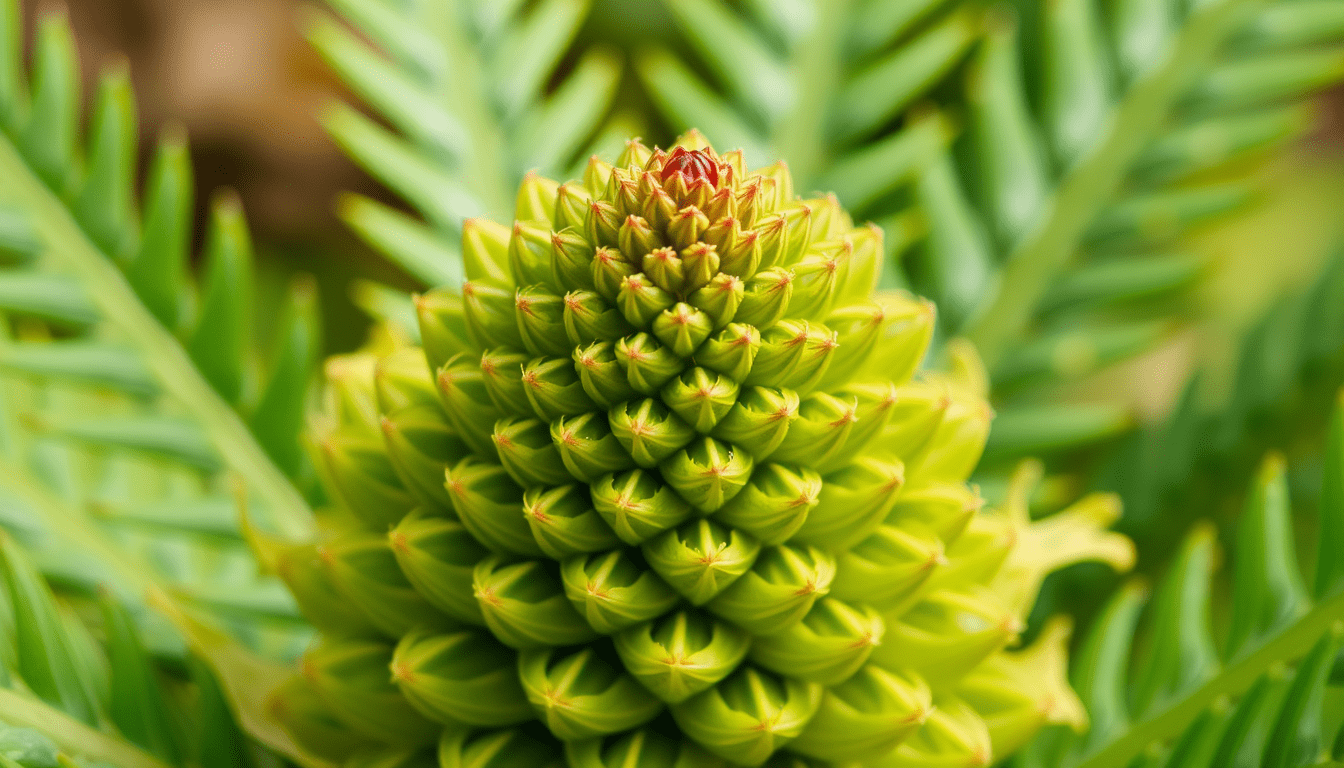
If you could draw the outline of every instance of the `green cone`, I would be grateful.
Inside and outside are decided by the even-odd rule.
[[[933,709],[930,690],[923,680],[890,673],[868,665],[847,681],[827,691],[807,728],[791,746],[793,750],[828,761],[859,761],[877,758],[889,753],[921,727]]]
[[[743,630],[700,611],[683,610],[625,631],[615,638],[616,648],[627,670],[647,689],[664,702],[676,704],[710,688],[733,672],[746,656],[751,643],[751,636]]]
[[[302,674],[334,716],[353,731],[381,743],[403,746],[418,746],[433,743],[441,727],[424,717],[411,706],[391,680],[389,671],[393,652],[392,646],[373,640],[339,639],[328,637],[305,654],[301,663]]]
[[[817,504],[823,486],[822,479],[816,472],[806,469],[797,469],[770,462],[757,468],[743,491],[715,514],[715,520],[751,534],[766,545],[780,544],[792,538],[808,518],[810,512]]]
[[[749,570],[760,552],[760,544],[752,537],[702,519],[684,524],[645,543],[642,551],[650,566],[693,605],[702,605],[710,601]]]
[[[596,635],[566,598],[561,580],[552,565],[539,561],[512,562],[496,554],[478,564],[474,573],[473,592],[481,608],[487,627],[504,644],[517,649],[542,648],[552,645],[573,645],[593,639]]]
[[[410,494],[422,505],[442,510],[451,510],[451,501],[443,485],[444,469],[469,455],[470,449],[445,423],[440,407],[436,403],[432,405],[414,405],[401,409],[382,419],[381,423],[388,456],[393,468]]]
[[[835,563],[831,556],[816,548],[782,545],[763,550],[751,569],[708,604],[709,610],[759,636],[770,635],[784,630],[802,620],[816,601],[827,594],[835,572]]]
[[[571,768],[628,768],[633,765],[642,768],[729,768],[729,764],[704,750],[693,742],[672,740],[650,729],[642,729],[607,738],[570,742],[566,744],[566,757]]]
[[[685,448],[671,455],[658,466],[663,477],[686,501],[701,512],[712,513],[722,508],[744,488],[751,477],[754,463],[749,454],[737,450],[732,446],[710,438],[693,441]]]
[[[653,473],[641,469],[614,475],[605,476],[592,485],[591,491],[594,507],[623,542],[630,545],[637,545],[681,523],[693,514],[693,509]]]
[[[532,718],[532,712],[516,675],[517,653],[502,645],[483,629],[468,629],[444,633],[422,628],[404,636],[396,648],[391,662],[392,678],[410,704],[427,717],[450,726],[500,727],[526,722]]]
[[[563,562],[561,569],[567,597],[592,628],[602,634],[610,634],[662,615],[678,603],[681,597],[654,573],[642,568],[622,549],[604,553],[571,557]]]
[[[357,532],[348,532],[341,537],[320,547],[318,551],[331,581],[342,595],[367,618],[370,623],[388,637],[397,638],[422,623],[443,624],[446,620],[411,584],[399,566],[386,536]]]
[[[496,422],[492,437],[500,462],[512,478],[523,487],[554,485],[566,482],[570,477],[558,450],[552,441],[548,424],[536,418],[506,418]]]
[[[938,568],[946,564],[942,540],[932,535],[911,533],[897,526],[883,525],[867,538],[838,557],[836,578],[832,581],[831,594],[842,600],[863,601],[881,610],[899,613],[921,594],[921,590]]]
[[[715,687],[673,707],[672,711],[679,726],[706,749],[736,764],[752,766],[763,764],[772,753],[796,739],[817,710],[824,692],[820,685],[780,677],[746,666]]]
[[[601,413],[588,413],[575,417],[558,419],[551,425],[551,437],[570,476],[589,482],[611,473],[633,467],[635,463],[630,453],[625,450],[618,438],[614,435],[607,419]]]
[[[866,538],[886,520],[897,500],[904,482],[904,465],[899,461],[867,457],[825,477],[825,490],[807,518],[797,530],[797,540],[838,551],[851,548]]]
[[[550,488],[533,487],[524,494],[523,511],[534,538],[546,556],[559,560],[575,555],[606,550],[620,545],[617,536],[594,509],[587,489],[575,484]]]
[[[479,605],[472,595],[473,573],[476,565],[490,554],[469,531],[457,520],[421,509],[413,512],[402,520],[389,534],[389,543],[397,562],[407,579],[426,600],[453,619],[474,624],[483,624],[484,620]]]
[[[489,462],[476,457],[468,457],[446,471],[446,485],[455,512],[462,523],[479,542],[492,551],[528,555],[540,555],[541,551],[523,514],[522,489],[515,484],[501,464]]]
[[[445,731],[439,743],[439,768],[566,768],[559,744],[546,733],[538,733],[533,729],[513,729],[490,731],[470,731],[449,729]]]
[[[352,729],[334,716],[306,678],[296,675],[273,693],[267,703],[267,711],[303,749],[318,756],[333,760],[339,760],[370,747],[374,743],[369,738]]]
[[[965,482],[984,449],[991,411],[980,396],[986,376],[963,343],[950,342],[951,372],[920,371],[936,327],[932,304],[877,287],[888,253],[876,226],[856,226],[832,195],[798,199],[786,165],[749,170],[740,151],[719,154],[694,132],[669,151],[630,142],[614,166],[594,156],[579,181],[559,184],[529,173],[520,186],[510,226],[473,218],[462,224],[463,287],[434,289],[414,300],[423,349],[380,334],[377,350],[333,358],[312,437],[318,473],[333,506],[317,540],[281,550],[276,566],[323,637],[304,665],[310,672],[285,722],[296,740],[349,745],[337,758],[359,768],[419,768],[437,740],[440,768],[714,768],[721,765],[820,768],[963,767],[1005,757],[1045,720],[1023,682],[1046,673],[1055,701],[1074,702],[1062,683],[1064,654],[1010,651],[1032,583],[1013,575],[1041,553],[1040,537],[1021,510],[981,515],[979,495]],[[1080,705],[1053,720],[1081,723]]]
[[[885,631],[885,623],[872,607],[856,608],[830,597],[817,601],[802,621],[779,633],[760,637],[753,646],[750,657],[757,665],[777,673],[831,686],[847,680],[867,661],[874,647],[880,645]]]
[[[587,739],[629,730],[649,721],[662,710],[663,704],[632,679],[596,657],[590,647],[571,653],[549,649],[525,651],[518,657],[519,676],[531,704],[551,732],[564,741]]]

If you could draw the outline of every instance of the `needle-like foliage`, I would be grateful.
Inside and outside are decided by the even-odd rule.
[[[345,24],[324,12],[314,12],[307,25],[307,37],[358,96],[392,126],[391,131],[349,106],[333,106],[326,115],[326,127],[345,151],[374,177],[396,192],[423,217],[423,223],[370,199],[351,195],[341,202],[341,216],[367,241],[428,286],[461,285],[461,225],[465,219],[482,216],[504,219],[512,217],[517,184],[528,171],[566,177],[597,147],[618,148],[626,130],[608,136],[599,130],[620,79],[621,59],[614,51],[598,47],[579,57],[570,70],[561,61],[590,8],[590,0],[552,0],[531,4],[515,0],[457,0],[430,2],[403,0],[329,0]]]
[[[137,127],[127,71],[115,67],[102,77],[84,131],[77,59],[68,23],[60,14],[37,22],[30,69],[21,62],[22,22],[16,0],[0,2],[0,522],[4,571],[0,722],[33,730],[33,758],[5,751],[26,766],[56,746],[72,757],[124,766],[248,764],[249,749],[220,697],[227,696],[255,737],[283,748],[288,742],[249,701],[260,701],[272,668],[253,651],[279,658],[296,654],[307,633],[280,581],[260,576],[236,515],[245,506],[258,523],[290,536],[304,535],[311,523],[306,500],[296,488],[307,468],[299,443],[310,377],[319,350],[314,292],[308,281],[297,281],[286,310],[268,324],[279,332],[266,363],[252,340],[252,251],[239,203],[225,194],[213,206],[198,275],[189,268],[193,212],[191,171],[183,139],[170,134],[161,144],[139,194],[136,173]]]
[[[1080,377],[1159,343],[1180,318],[1166,298],[1191,283],[1202,267],[1200,257],[1183,252],[1177,239],[1189,228],[1243,206],[1250,193],[1243,185],[1203,182],[1227,166],[1298,135],[1310,120],[1305,97],[1344,76],[1344,9],[1337,3],[1288,0],[1153,0],[969,3],[887,1],[746,3],[739,10],[717,0],[665,0],[712,79],[707,82],[668,52],[655,50],[640,58],[640,72],[663,111],[676,126],[696,124],[714,140],[788,160],[803,189],[833,190],[850,210],[889,226],[892,246],[915,246],[901,270],[919,292],[937,300],[946,332],[969,335],[990,365],[999,417],[989,459],[1069,448],[1129,429],[1127,408],[1104,401],[1058,404],[1051,385]],[[936,99],[945,108],[900,113],[920,98]]]
[[[1116,768],[1137,765],[1155,768],[1226,768],[1234,766],[1281,768],[1335,764],[1342,757],[1334,731],[1339,723],[1328,716],[1328,688],[1339,684],[1333,672],[1344,629],[1344,397],[1342,392],[1331,423],[1323,477],[1314,574],[1300,572],[1283,459],[1271,454],[1254,479],[1231,557],[1231,592],[1226,630],[1213,634],[1213,575],[1218,563],[1216,530],[1209,524],[1195,525],[1168,574],[1152,593],[1140,584],[1125,585],[1104,609],[1076,659],[1072,678],[1091,715],[1091,730],[1082,737],[1060,731],[1044,732],[1016,763],[1022,768],[1069,766]],[[1146,626],[1135,643],[1136,626],[1148,602]]]

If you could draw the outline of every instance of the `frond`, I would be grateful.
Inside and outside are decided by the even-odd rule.
[[[1082,737],[1058,730],[1043,733],[1017,763],[1021,768],[1068,766],[1107,768],[1137,765],[1160,767],[1315,766],[1336,740],[1323,723],[1325,688],[1338,684],[1331,674],[1340,645],[1344,601],[1344,396],[1341,392],[1330,429],[1317,533],[1319,545],[1313,578],[1305,579],[1299,569],[1283,459],[1273,455],[1265,461],[1252,487],[1236,540],[1226,629],[1215,643],[1211,617],[1212,577],[1218,561],[1215,528],[1197,523],[1146,610],[1145,628],[1135,635],[1148,594],[1140,583],[1123,587],[1103,610],[1075,660],[1072,681],[1091,714],[1091,730]]]
[[[528,172],[564,177],[596,147],[610,147],[613,139],[600,129],[620,78],[621,60],[613,51],[598,48],[585,52],[564,75],[562,61],[590,6],[589,0],[548,0],[532,5],[515,0],[414,3],[392,0],[328,0],[345,23],[323,13],[314,13],[307,22],[308,39],[359,97],[391,126],[385,128],[351,107],[340,105],[330,108],[324,121],[331,135],[354,160],[413,207],[423,222],[365,197],[351,195],[341,202],[341,217],[368,242],[428,286],[461,285],[461,222],[478,215],[511,221],[518,182]]]
[[[254,342],[250,243],[238,202],[227,195],[215,201],[198,280],[188,267],[193,207],[191,173],[183,140],[171,135],[162,142],[140,198],[134,173],[137,133],[127,73],[114,67],[100,82],[87,136],[80,128],[79,70],[69,27],[59,14],[38,22],[31,78],[21,65],[21,24],[16,0],[0,0],[0,527],[7,591],[4,598],[0,719],[12,726],[35,728],[71,756],[123,766],[174,764],[233,765],[245,743],[227,710],[232,707],[254,738],[302,758],[264,712],[266,686],[279,683],[285,665],[266,658],[292,659],[310,632],[278,579],[262,575],[236,520],[240,508],[259,525],[296,539],[309,533],[312,513],[296,486],[309,470],[297,450],[310,377],[320,350],[312,285],[303,280],[293,287],[290,304],[264,321],[279,333],[267,362]],[[194,699],[210,712],[177,722]]]
[[[0,752],[7,760],[4,765],[28,768],[90,762],[122,768],[162,768],[189,763],[210,768],[257,765],[252,749],[234,722],[210,671],[196,660],[154,644],[112,592],[73,598],[54,594],[21,543],[7,535],[0,542],[0,602],[4,604],[5,634],[0,647]]]
[[[175,399],[198,427],[197,441],[210,445],[294,531],[303,529],[307,505],[286,476],[299,477],[306,471],[295,448],[310,380],[320,349],[312,283],[299,280],[285,312],[273,312],[268,325],[281,321],[274,359],[264,364],[253,340],[252,251],[240,204],[227,193],[216,199],[206,235],[200,284],[188,271],[193,209],[191,171],[184,140],[171,132],[162,141],[139,199],[134,171],[137,130],[128,72],[116,66],[103,75],[95,98],[87,137],[79,129],[80,97],[76,54],[67,23],[58,14],[39,21],[30,80],[21,69],[17,2],[4,0],[0,13],[7,27],[0,41],[0,105],[0,237],[8,254],[0,263],[0,312],[39,318],[64,332],[89,334],[104,346],[48,346],[36,358],[24,338],[6,353],[34,366],[107,384],[130,375],[153,381],[153,389]],[[144,395],[148,383],[124,381]],[[99,331],[101,322],[116,330],[116,336]],[[123,356],[116,342],[132,350]]]
[[[1261,0],[1095,2],[1010,3],[987,10],[975,3],[909,2],[748,3],[741,14],[714,0],[666,0],[714,81],[707,82],[668,52],[652,51],[641,60],[640,73],[662,111],[678,126],[698,125],[716,142],[787,160],[803,189],[833,190],[848,208],[887,226],[891,255],[912,250],[903,270],[893,265],[888,284],[907,285],[937,301],[946,332],[970,336],[990,366],[998,414],[990,459],[1054,451],[1122,433],[1133,426],[1127,410],[1107,402],[1058,405],[1049,386],[1081,377],[1155,345],[1181,320],[1169,300],[1197,278],[1204,264],[1179,248],[1179,236],[1197,225],[1240,208],[1251,196],[1243,185],[1214,185],[1203,180],[1300,134],[1311,116],[1304,99],[1344,75],[1338,4]],[[943,102],[947,114],[907,107],[922,97]]]

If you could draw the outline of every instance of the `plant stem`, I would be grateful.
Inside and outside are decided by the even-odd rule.
[[[243,477],[266,505],[280,534],[301,541],[311,537],[314,519],[304,499],[264,451],[236,411],[218,395],[201,374],[177,338],[164,328],[140,301],[112,259],[98,250],[72,217],[67,207],[31,170],[7,138],[0,138],[0,179],[4,179],[6,189],[29,214],[53,260],[75,276],[88,288],[88,294],[106,320],[124,332],[164,388],[191,414],[231,469]]]

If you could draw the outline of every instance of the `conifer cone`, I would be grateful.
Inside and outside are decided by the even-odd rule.
[[[367,352],[330,362],[327,409],[312,431],[333,508],[326,539],[283,557],[281,571],[323,638],[308,655],[283,711],[294,737],[320,751],[335,722],[368,742],[366,763],[493,767],[551,765],[579,768],[726,766],[975,766],[1006,756],[1045,723],[1083,724],[1082,708],[1063,680],[1066,627],[1053,625],[1031,649],[1012,649],[1043,574],[1060,564],[1089,557],[1126,565],[1127,543],[1102,530],[1114,515],[1104,503],[1057,517],[1048,532],[1026,520],[1024,478],[1004,511],[984,511],[966,480],[983,447],[991,418],[971,353],[953,346],[953,375],[917,374],[934,332],[933,305],[902,293],[876,291],[884,255],[880,229],[855,225],[833,197],[799,199],[783,164],[748,172],[738,151],[718,154],[693,132],[667,152],[632,141],[614,166],[594,158],[582,181],[560,184],[532,175],[523,181],[513,228],[478,219],[464,225],[465,286],[417,297],[422,346]]]

